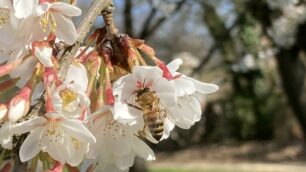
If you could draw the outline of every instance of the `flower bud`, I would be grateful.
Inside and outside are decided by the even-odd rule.
[[[23,87],[18,94],[10,100],[9,104],[8,117],[11,122],[15,122],[17,121],[28,113],[30,106],[30,96],[32,91],[30,88],[26,87]]]
[[[48,42],[44,41],[36,41],[32,43],[32,52],[33,56],[35,56],[40,62],[41,63],[46,67],[53,67],[52,56],[53,49],[52,48],[49,44]]]

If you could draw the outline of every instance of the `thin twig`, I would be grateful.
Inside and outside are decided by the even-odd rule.
[[[62,57],[60,61],[60,65],[59,74],[61,79],[63,79],[66,77],[68,70],[70,64],[75,55],[76,55],[77,51],[83,42],[90,28],[93,24],[98,16],[100,15],[102,11],[112,4],[112,0],[94,0],[90,8],[77,29],[79,35],[76,42],[73,46],[68,47],[67,50]]]

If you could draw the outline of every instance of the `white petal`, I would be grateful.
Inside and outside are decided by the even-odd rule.
[[[25,18],[29,17],[29,16],[34,14],[34,9],[36,9],[38,5],[38,0],[14,0],[13,3],[15,10],[15,16],[18,18]]]
[[[10,122],[5,122],[5,124],[4,122],[0,128],[0,144],[3,148],[11,150],[13,145],[12,142],[12,135],[11,131],[12,125]]]
[[[21,134],[26,133],[41,125],[45,124],[48,121],[45,118],[41,117],[37,117],[20,123],[15,124],[13,128],[12,129],[12,133],[17,134]]]
[[[134,94],[137,89],[137,81],[135,77],[133,75],[129,74],[129,75],[124,76],[118,79],[114,84],[113,89],[113,93],[116,99],[117,100],[124,101],[130,97],[130,96]]]
[[[157,80],[153,83],[152,89],[155,91],[156,91],[156,95],[160,98],[160,100],[163,105],[168,106],[175,105],[176,101],[176,94],[174,89],[172,85],[168,80],[164,78],[161,78]]]
[[[150,83],[154,81],[158,78],[162,78],[163,73],[162,70],[157,67],[145,66],[136,66],[133,68],[133,72],[132,74],[137,80],[138,81],[142,83]],[[136,84],[135,82],[134,84]]]
[[[59,12],[64,15],[70,17],[74,16],[78,16],[82,14],[82,13],[81,9],[73,5],[67,4],[69,3],[58,2],[54,2],[51,8],[58,12]]]
[[[127,103],[123,103],[120,101],[116,101],[114,105],[113,115],[114,119],[118,121],[123,124],[128,125],[135,125],[140,119],[141,121],[140,117],[142,116],[143,112],[139,110],[134,107],[130,107],[130,105],[125,104]],[[131,99],[135,98],[135,96],[132,96]],[[128,100],[127,102],[129,102]],[[132,102],[131,104],[133,104]]]
[[[110,164],[112,165],[106,164],[101,163],[97,166],[96,171],[103,172],[128,172],[129,170],[130,169],[123,170],[119,169],[115,164]]]
[[[22,162],[25,162],[30,160],[36,155],[40,152],[41,149],[40,144],[40,139],[42,134],[44,130],[43,127],[38,127],[29,134],[23,143],[20,149],[19,155]]]
[[[170,107],[168,108],[170,112],[171,116],[175,121],[175,124],[179,127],[184,129],[188,129],[196,122],[200,120],[201,116],[201,107],[200,103],[195,97],[191,96],[186,96],[178,99],[178,106]]]
[[[82,161],[85,153],[87,149],[87,144],[81,143],[79,141],[79,143],[79,145],[76,146],[75,144],[78,144],[77,143],[73,143],[72,139],[69,139],[67,140],[68,144],[67,146],[70,150],[70,156],[67,160],[67,163],[72,166],[78,166]]]
[[[171,74],[175,74],[175,72],[179,69],[180,65],[184,64],[183,63],[183,60],[180,58],[178,58],[170,62],[167,66],[167,67],[169,70]]]
[[[170,132],[172,131],[175,126],[175,123],[173,119],[169,116],[165,119],[164,126],[164,132],[162,138],[162,139],[166,139],[170,136]]]
[[[48,152],[49,155],[54,159],[58,161],[63,164],[66,163],[66,159],[69,157],[70,157],[69,147],[68,146],[67,139],[72,139],[69,136],[64,138],[63,141],[64,142],[50,142],[47,137],[45,137],[43,136],[45,141],[44,142],[46,146],[44,150],[44,151]],[[63,156],[64,155],[66,156]]]
[[[212,93],[218,91],[219,87],[217,85],[213,84],[212,84],[201,82],[192,78],[184,76],[181,76],[193,82],[197,91],[201,93],[206,94]]]
[[[52,57],[52,53],[53,49],[50,47],[39,46],[35,46],[35,51],[34,49],[35,55],[42,64],[46,67],[53,67]]]
[[[44,90],[44,86],[42,82],[39,82],[35,87],[33,93],[32,92],[32,97],[31,104],[32,106],[36,104],[38,100],[42,95]]]
[[[55,34],[58,38],[62,40],[66,43],[70,45],[74,44],[76,40],[77,36],[78,35],[75,27],[71,19],[65,16],[60,14],[60,13],[53,12],[51,15],[54,17],[57,23],[57,26]]]
[[[27,58],[24,63],[19,66],[15,70],[10,73],[10,77],[12,78],[16,78],[20,77],[20,79],[17,83],[16,85],[20,88],[21,88],[25,85],[32,75],[32,74],[34,70],[35,63],[37,62],[36,58]]]
[[[63,119],[60,123],[60,124],[64,131],[70,135],[71,136],[77,139],[86,143],[93,143],[96,141],[95,138],[87,128],[79,121],[73,120]]]
[[[53,4],[54,3],[44,2],[46,3],[42,3],[37,6],[36,10],[36,14],[34,15],[39,16],[40,16],[44,14],[50,9]]]
[[[135,136],[133,139],[133,148],[137,156],[138,156],[148,161],[150,161],[155,160],[155,156],[154,153],[151,148],[138,138]]]
[[[72,82],[77,85],[82,89],[81,91],[85,92],[87,88],[88,82],[87,72],[85,67],[81,64],[71,64],[68,70],[68,72],[65,81],[66,83],[70,83]]]
[[[130,152],[130,153],[122,157],[118,160],[116,162],[117,167],[122,170],[125,170],[132,166],[134,163],[135,156],[134,152]]]
[[[196,91],[196,89],[193,82],[187,79],[180,77],[178,78],[177,78],[171,81],[173,83],[173,87],[174,87],[177,94],[177,96],[191,95],[192,94]]]

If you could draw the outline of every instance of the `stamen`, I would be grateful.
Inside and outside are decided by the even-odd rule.
[[[63,104],[65,109],[69,108],[70,103],[76,100],[78,96],[77,93],[76,93],[73,91],[69,89],[64,89],[60,91],[59,94],[62,100],[63,100]]]
[[[10,17],[10,13],[9,9],[5,8],[0,8],[0,28],[6,24],[9,23]]]
[[[55,33],[57,25],[56,21],[53,15],[48,11],[49,12],[47,12],[41,16],[40,23],[40,24],[42,28],[43,32],[46,32],[48,28],[52,31],[51,32]]]

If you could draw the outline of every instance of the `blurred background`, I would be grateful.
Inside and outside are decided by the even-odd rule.
[[[156,152],[157,160],[147,165],[139,159],[131,171],[138,172],[215,172],[292,171],[301,172],[306,171],[305,159],[306,107],[306,91],[305,87],[306,61],[306,3],[302,0],[114,0],[116,25],[122,33],[126,33],[135,38],[143,39],[156,50],[158,57],[168,62],[176,58],[181,58],[185,61],[181,72],[203,81],[217,84],[220,88],[219,92],[205,97],[200,97],[204,111],[201,120],[189,130],[175,129],[170,138],[157,145],[151,145]],[[89,6],[90,0],[79,0],[79,4],[85,13]],[[102,19],[97,19],[96,26],[102,26]]]

